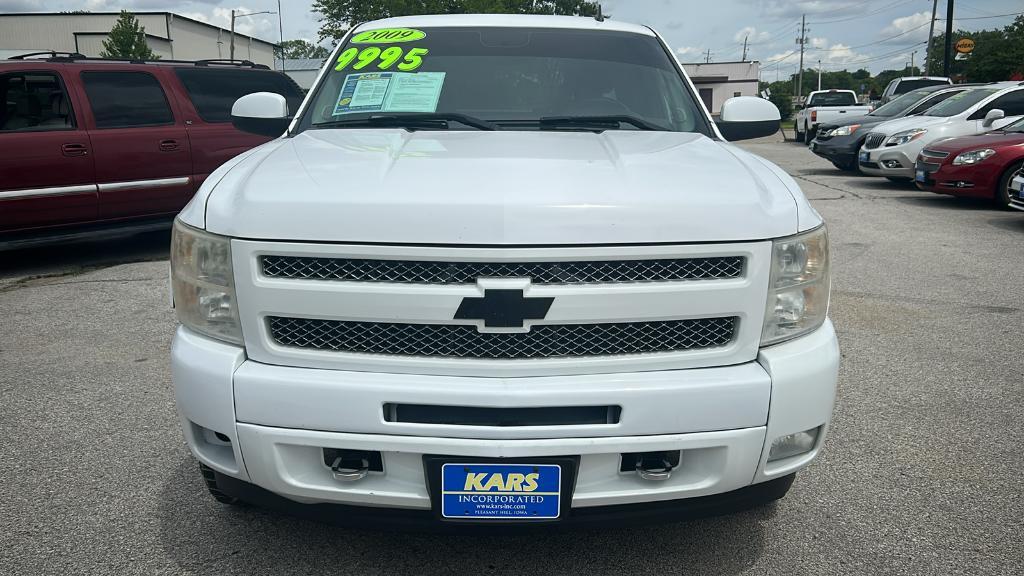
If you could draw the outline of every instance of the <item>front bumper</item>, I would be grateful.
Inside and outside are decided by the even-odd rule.
[[[957,166],[947,163],[936,165],[918,161],[916,165],[915,183],[919,189],[936,193],[964,197],[994,199],[996,185],[1003,170],[989,167],[980,167],[975,165]]]
[[[839,136],[824,140],[817,138],[812,141],[810,148],[812,152],[820,157],[839,164],[851,164],[857,162],[857,154],[860,147],[862,139],[858,136]]]
[[[179,327],[171,350],[175,391],[187,443],[197,459],[220,473],[300,503],[323,503],[429,511],[435,498],[428,487],[423,457],[435,455],[474,459],[566,457],[579,458],[571,510],[705,497],[788,476],[813,461],[821,449],[832,413],[839,356],[834,328],[830,322],[806,337],[760,350],[757,361],[730,367],[603,375],[514,378],[446,377],[364,373],[271,366],[247,360],[243,348],[218,343]],[[385,419],[383,405],[395,402],[446,404],[480,407],[560,406],[612,403],[622,406],[622,419],[615,425],[492,427],[398,423]],[[380,451],[384,470],[356,482],[338,482],[323,461],[323,448]],[[682,462],[667,481],[644,481],[634,472],[619,472],[622,453],[682,450]],[[821,427],[812,451],[767,464],[768,451],[774,438]]]
[[[864,173],[869,175],[898,178],[913,178],[915,174],[915,166],[917,151],[910,151],[901,147],[893,147],[868,150],[861,149],[858,159],[860,170]],[[890,167],[890,162],[895,164]],[[865,152],[868,156],[865,160]]]

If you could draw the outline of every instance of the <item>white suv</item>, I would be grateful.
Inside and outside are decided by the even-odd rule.
[[[874,127],[866,137],[858,157],[859,166],[862,172],[870,175],[881,176],[898,181],[913,180],[915,163],[918,155],[928,144],[937,140],[978,134],[998,129],[1024,117],[1024,83],[1014,82],[1003,82],[974,88],[953,96],[918,116],[911,116],[889,121]]]
[[[836,335],[828,318],[829,260],[826,229],[792,178],[772,163],[732,145],[724,139],[771,135],[779,129],[779,111],[765,99],[739,98],[726,101],[716,126],[666,43],[649,28],[608,20],[544,16],[420,16],[360,24],[343,40],[292,121],[283,98],[260,92],[235,103],[236,125],[268,133],[288,127],[284,136],[234,159],[211,175],[175,224],[172,245],[173,298],[180,323],[172,346],[173,379],[186,440],[216,498],[326,505],[340,519],[419,519],[431,523],[570,522],[741,506],[780,497],[822,450],[832,412],[839,358]]]

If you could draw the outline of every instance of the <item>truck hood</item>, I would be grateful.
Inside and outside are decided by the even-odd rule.
[[[610,131],[599,134],[583,132],[504,132],[331,129],[305,131],[295,137],[275,140],[239,161],[205,191],[201,190],[195,201],[206,199],[205,226],[212,232],[240,238],[328,242],[357,242],[403,244],[540,245],[742,241],[786,236],[798,232],[798,213],[815,215],[795,185],[770,164],[730,145],[693,133]]]

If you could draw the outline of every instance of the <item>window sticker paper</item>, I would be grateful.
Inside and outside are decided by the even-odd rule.
[[[359,73],[346,75],[333,115],[337,116],[345,114],[375,112],[408,112],[435,113],[444,82],[445,72],[408,73],[404,72],[381,72],[379,73]]]

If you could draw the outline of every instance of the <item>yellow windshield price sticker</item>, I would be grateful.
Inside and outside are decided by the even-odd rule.
[[[404,72],[411,72],[420,68],[423,64],[423,59],[430,51],[425,48],[413,48],[406,50],[401,47],[394,46],[383,49],[373,46],[361,49],[357,48],[348,48],[340,54],[336,62],[335,71],[342,71],[350,67],[354,70],[362,70],[376,64],[376,69],[387,71],[395,68]]]
[[[420,40],[426,37],[426,33],[420,30],[404,28],[392,28],[367,31],[356,34],[351,41],[352,44],[385,44],[409,42]]]

